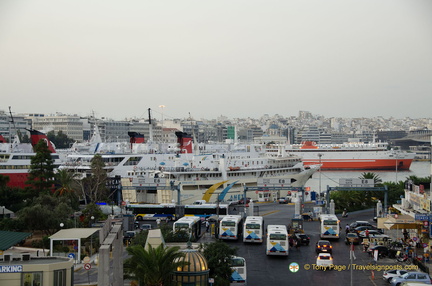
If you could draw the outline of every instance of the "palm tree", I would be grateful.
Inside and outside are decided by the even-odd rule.
[[[177,268],[178,267],[182,267],[187,264],[187,262],[181,261],[175,262],[177,258],[183,257],[184,253],[180,252],[180,247],[170,247],[166,248],[161,243],[157,248],[153,248],[150,244],[147,250],[141,245],[133,245],[128,247],[127,250],[131,257],[126,259],[124,263],[124,269],[125,277],[137,280],[140,286],[161,286],[172,285],[172,275]]]

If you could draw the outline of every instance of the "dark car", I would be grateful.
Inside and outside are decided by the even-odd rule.
[[[245,199],[243,198],[241,198],[238,202],[239,205],[244,204],[245,204]],[[251,199],[251,198],[248,197],[246,200],[246,204],[249,204]]]
[[[345,243],[348,244],[359,244],[360,242],[360,237],[355,233],[348,233],[346,234]]]
[[[378,257],[385,257],[389,256],[389,249],[385,246],[381,245],[377,245],[375,246],[370,248],[366,251],[368,252],[370,256],[374,256],[374,253],[376,249],[378,252]]]
[[[332,253],[332,248],[331,243],[327,240],[319,240],[316,244],[316,252],[317,254],[323,252],[328,253]]]
[[[356,227],[363,226],[371,226],[372,224],[367,221],[356,221],[352,223],[349,226],[351,231],[353,231]]]
[[[294,238],[297,242],[298,243],[301,245],[309,245],[310,241],[310,237],[307,235],[303,233],[294,233]]]

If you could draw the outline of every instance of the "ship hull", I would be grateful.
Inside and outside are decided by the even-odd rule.
[[[319,160],[303,159],[303,163],[307,166],[309,165],[322,164],[321,170],[397,170],[409,170],[413,159],[379,159],[347,159]]]

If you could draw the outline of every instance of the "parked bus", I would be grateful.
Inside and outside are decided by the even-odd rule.
[[[331,239],[339,239],[340,235],[340,221],[335,214],[321,214],[319,218],[320,222],[320,236],[323,240],[324,238]]]
[[[267,231],[266,254],[269,255],[274,255],[289,256],[289,247],[288,234],[287,229],[285,225],[267,225]]]
[[[173,223],[173,232],[176,233],[176,232],[183,231],[187,232],[190,236],[191,241],[196,241],[200,238],[201,234],[201,221],[199,217],[183,217]]]
[[[184,210],[185,217],[186,216],[197,216],[203,219],[203,220],[209,218],[210,216],[217,215],[228,215],[228,205],[226,204],[194,204],[190,205],[185,205]]]
[[[167,220],[176,220],[176,204],[130,204],[126,206],[127,210],[132,212],[135,216],[135,220],[141,221],[146,219],[149,220],[151,219],[156,220],[157,218]]]
[[[241,216],[239,215],[225,215],[220,222],[219,229],[219,239],[230,240],[238,240],[242,234],[243,226],[243,221]]]
[[[259,243],[263,243],[264,229],[264,221],[262,216],[247,216],[245,222],[244,221],[243,232],[243,242]]]
[[[230,260],[230,266],[233,272],[230,278],[230,286],[246,286],[247,284],[247,275],[246,260],[242,257],[233,256]]]

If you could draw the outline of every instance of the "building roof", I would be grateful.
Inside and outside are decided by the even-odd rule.
[[[98,228],[73,228],[69,229],[62,229],[48,238],[56,240],[80,239],[89,237],[96,232],[97,232],[101,229]]]
[[[24,240],[28,237],[32,235],[32,233],[22,232],[1,231],[0,232],[0,251],[4,251],[17,244]]]

